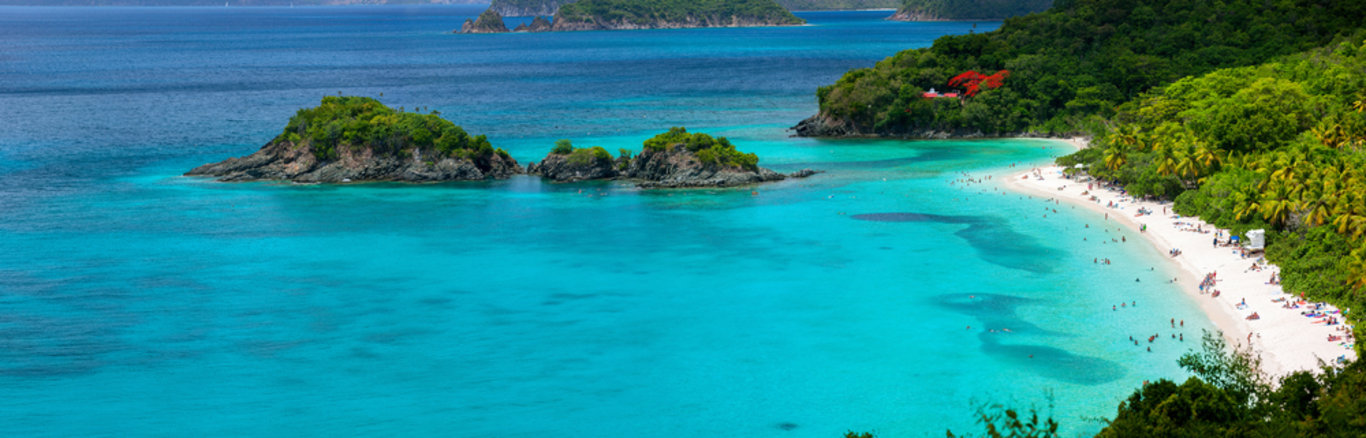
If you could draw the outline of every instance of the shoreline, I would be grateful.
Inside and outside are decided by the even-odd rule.
[[[1007,169],[994,177],[1005,179],[1001,185],[1006,189],[1083,207],[1138,232],[1156,251],[1182,250],[1180,255],[1166,258],[1178,272],[1177,286],[1192,299],[1231,345],[1250,348],[1262,361],[1262,371],[1273,378],[1304,370],[1313,371],[1319,370],[1319,361],[1332,364],[1340,355],[1355,361],[1355,350],[1342,346],[1342,341],[1327,341],[1330,335],[1341,336],[1347,323],[1339,313],[1332,314],[1340,323],[1329,327],[1317,318],[1304,317],[1306,304],[1289,310],[1273,299],[1293,301],[1299,298],[1284,292],[1279,284],[1269,284],[1268,279],[1280,269],[1272,264],[1258,264],[1259,270],[1249,270],[1258,257],[1241,257],[1233,247],[1211,245],[1218,228],[1194,217],[1177,216],[1169,202],[1146,201],[1124,196],[1116,189],[1096,187],[1088,191],[1086,177],[1082,180],[1063,178],[1062,167],[1051,164],[1031,170]],[[1212,289],[1222,291],[1217,298],[1200,291],[1199,284],[1210,272],[1217,272],[1216,282]],[[1080,137],[1063,140],[1077,149],[1085,148],[1088,142]],[[1139,209],[1151,210],[1151,214],[1134,216]],[[1257,313],[1260,319],[1248,320],[1246,316]],[[1324,311],[1338,311],[1336,307],[1325,305]],[[1241,300],[1246,300],[1246,307],[1238,308]],[[1205,232],[1188,231],[1192,226]]]

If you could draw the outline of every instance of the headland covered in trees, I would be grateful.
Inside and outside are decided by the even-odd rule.
[[[817,92],[819,112],[796,127],[798,134],[809,136],[871,136],[894,137],[1054,135],[1102,130],[1106,120],[1115,114],[1115,107],[1158,85],[1223,68],[1258,64],[1277,57],[1326,45],[1345,31],[1360,26],[1363,6],[1358,2],[1295,0],[1268,4],[1252,0],[1237,0],[1218,4],[1166,0],[1142,3],[1119,0],[1074,0],[1056,2],[1050,11],[1007,19],[997,31],[942,37],[929,47],[902,51],[870,68],[853,70]],[[1011,76],[1002,86],[970,99],[927,99],[924,94],[933,88],[944,92],[950,79],[971,71],[987,74],[1005,69]]]

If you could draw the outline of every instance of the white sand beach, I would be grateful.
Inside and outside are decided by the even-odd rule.
[[[1083,206],[1138,231],[1159,251],[1166,255],[1177,249],[1180,254],[1169,258],[1183,273],[1178,281],[1182,289],[1192,297],[1231,343],[1250,346],[1261,356],[1263,371],[1272,376],[1280,376],[1296,371],[1317,369],[1320,361],[1331,363],[1341,356],[1354,361],[1356,355],[1352,348],[1346,323],[1336,308],[1326,305],[1316,312],[1328,316],[1310,317],[1304,314],[1314,313],[1315,302],[1301,302],[1299,294],[1287,294],[1280,285],[1269,282],[1273,274],[1279,275],[1279,268],[1262,262],[1252,269],[1262,254],[1243,256],[1237,247],[1212,244],[1221,231],[1220,241],[1228,241],[1227,232],[1195,218],[1176,215],[1171,209],[1171,203],[1140,200],[1127,196],[1117,189],[1101,188],[1096,181],[1084,176],[1074,179],[1065,178],[1062,167],[1048,166],[1022,171],[1017,168],[996,178],[1006,178],[1005,187],[1018,191]],[[1201,290],[1200,284],[1210,273],[1217,273],[1213,285]],[[1084,148],[1084,141],[1074,138],[1073,144]],[[1328,326],[1329,319],[1335,319],[1339,324]],[[1255,313],[1259,319],[1247,319]],[[1152,214],[1140,214],[1141,209]]]

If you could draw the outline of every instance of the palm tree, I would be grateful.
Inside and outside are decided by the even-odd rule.
[[[1124,145],[1117,142],[1113,142],[1110,147],[1105,150],[1104,161],[1106,168],[1113,171],[1119,169],[1127,163],[1127,151]]]
[[[1157,164],[1156,171],[1159,174],[1164,176],[1176,173],[1178,162],[1176,155],[1172,149],[1162,144],[1154,142],[1154,148],[1158,154],[1155,163]]]
[[[1134,124],[1128,124],[1117,129],[1114,135],[1114,143],[1124,146],[1126,150],[1144,150],[1144,140],[1141,126]]]
[[[1299,207],[1293,188],[1284,182],[1278,182],[1273,185],[1271,190],[1264,192],[1257,205],[1257,209],[1261,211],[1263,218],[1272,225],[1279,227],[1285,225],[1291,216]]]
[[[1363,254],[1363,248],[1359,248],[1350,252],[1342,261],[1341,266],[1345,267],[1348,275],[1348,286],[1354,289],[1358,290],[1366,285],[1366,255]]]

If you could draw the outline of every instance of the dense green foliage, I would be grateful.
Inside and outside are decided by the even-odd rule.
[[[999,19],[1030,14],[1047,10],[1052,4],[1054,0],[903,0],[899,6],[898,15],[906,14],[918,17],[929,17],[946,20]]]
[[[573,3],[562,5],[555,16],[554,22],[557,26],[567,23],[626,23],[644,26],[660,22],[673,23],[708,22],[720,24],[729,24],[733,18],[744,20],[780,24],[800,24],[805,22],[772,0],[580,0]]]
[[[551,154],[562,155],[567,155],[573,152],[574,148],[571,141],[567,139],[561,139],[556,141],[556,143],[552,150]]]
[[[1173,0],[1059,0],[1046,12],[1008,19],[999,30],[986,33],[941,37],[929,48],[904,51],[878,63],[875,67],[850,71],[835,84],[818,89],[821,116],[857,134],[907,135],[931,131],[1007,134],[1028,131],[1058,133],[1097,129],[1104,118],[1113,115],[1113,107],[1153,87],[1220,68],[1258,64],[1277,56],[1303,51],[1329,43],[1335,37],[1366,22],[1366,2],[1325,0],[1231,0],[1216,2]],[[945,89],[951,77],[970,70],[982,72],[1011,71],[1003,86],[966,99],[924,99],[920,93],[931,88]],[[1283,83],[1264,84],[1267,90],[1279,90]],[[1209,119],[1215,126],[1232,119]],[[1239,117],[1231,112],[1220,117]]]
[[[495,153],[507,158],[507,153],[501,149],[495,150],[484,135],[471,137],[460,127],[440,117],[438,113],[424,114],[396,111],[371,98],[347,96],[329,96],[323,98],[319,106],[299,110],[275,141],[287,141],[297,144],[306,144],[319,160],[333,160],[338,158],[343,147],[354,150],[369,149],[375,153],[408,156],[415,147],[427,151],[436,151],[439,155],[473,160],[477,163],[487,162]]]
[[[675,147],[683,147],[694,153],[703,164],[716,165],[727,167],[737,167],[752,171],[758,168],[758,156],[752,153],[743,153],[738,151],[725,136],[716,138],[704,133],[688,133],[685,128],[675,127],[667,131],[645,141],[644,145],[645,151],[663,152]]]
[[[1239,232],[1255,228],[1275,230],[1268,235],[1268,258],[1280,266],[1285,289],[1354,310],[1365,308],[1366,296],[1353,288],[1366,282],[1366,170],[1362,149],[1366,140],[1366,35],[1364,31],[1323,48],[1280,58],[1262,65],[1219,70],[1201,76],[1185,78],[1147,93],[1117,109],[1114,128],[1094,140],[1092,147],[1059,160],[1062,164],[1084,163],[1093,176],[1122,183],[1133,195],[1175,198],[1175,210]]]
[[[1366,433],[1366,365],[1359,361],[1342,368],[1325,368],[1321,373],[1299,372],[1283,377],[1274,385],[1257,369],[1258,361],[1246,350],[1229,350],[1220,336],[1206,333],[1203,351],[1184,355],[1179,363],[1196,375],[1180,385],[1164,379],[1138,389],[1119,406],[1116,416],[1098,437],[1162,436],[1167,437],[1330,437],[1334,436],[1357,437]]]
[[[613,162],[611,154],[604,148],[600,146],[595,146],[587,148],[577,148],[573,146],[571,141],[566,139],[559,139],[556,143],[550,154],[559,155],[567,155],[567,162],[571,165],[578,167],[582,167],[590,165],[596,162],[609,164]]]

